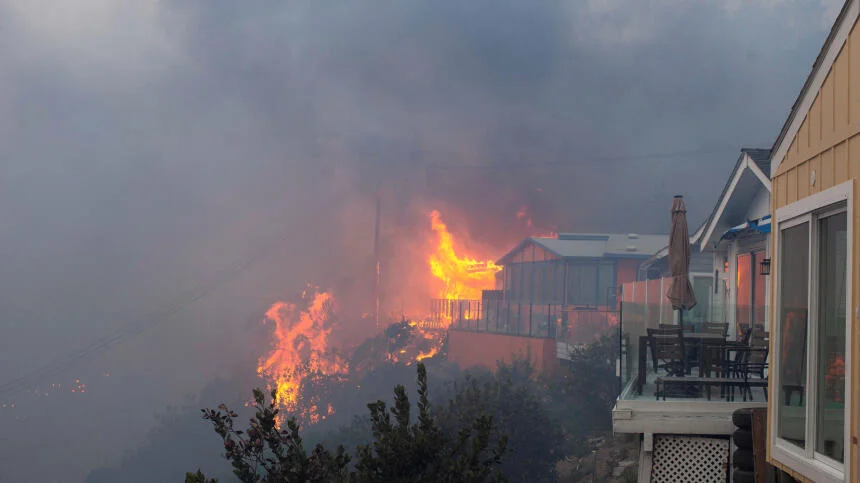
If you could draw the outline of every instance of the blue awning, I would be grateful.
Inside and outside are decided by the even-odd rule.
[[[771,215],[766,215],[768,216],[763,217],[756,221],[754,229],[760,233],[766,234],[771,232]]]
[[[767,234],[771,232],[771,215],[767,215],[763,217],[755,220],[749,220],[742,224],[733,227],[728,230],[721,236],[720,240],[727,240],[736,238],[744,234],[758,233]]]

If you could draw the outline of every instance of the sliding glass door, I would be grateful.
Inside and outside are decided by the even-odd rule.
[[[777,348],[779,359],[776,390],[778,399],[776,437],[798,450],[802,456],[841,470],[845,456],[845,373],[848,258],[848,218],[845,206],[838,206],[805,215],[780,223],[778,275],[779,279],[777,321],[778,333]]]

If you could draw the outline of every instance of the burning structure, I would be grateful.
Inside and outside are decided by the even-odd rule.
[[[511,352],[530,352],[540,366],[553,364],[558,355],[555,341],[575,345],[589,342],[617,323],[618,291],[621,284],[635,280],[641,264],[667,243],[669,237],[662,235],[609,234],[586,234],[565,233],[552,237],[531,237],[524,240],[493,264],[498,269],[493,290],[483,290],[479,301],[457,301],[450,340],[449,358],[463,366],[481,364],[493,366],[497,360],[509,357]],[[531,339],[544,339],[550,342],[537,342]],[[523,338],[519,342],[509,337]]]

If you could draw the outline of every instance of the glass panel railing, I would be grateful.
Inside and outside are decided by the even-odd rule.
[[[588,345],[604,337],[618,335],[619,311],[602,307],[583,308],[558,304],[544,304],[485,298],[483,301],[469,300],[446,300],[438,299],[432,301],[431,320],[444,324],[454,330],[459,330],[541,338],[551,338],[575,346]]]
[[[684,311],[683,315],[672,309],[668,302],[648,303],[623,301],[619,316],[619,330],[620,336],[618,365],[622,392],[644,374],[654,375],[654,362],[649,352],[648,329],[658,329],[661,324],[677,326],[682,317],[685,331],[692,334],[699,334],[725,330],[727,341],[741,341],[748,330],[752,335],[746,338],[764,338],[768,330],[766,323],[769,307],[762,305],[757,306],[722,304],[715,306],[708,304],[706,310],[697,310]],[[688,349],[689,357],[696,358],[697,337],[692,337],[693,341]],[[645,367],[640,369],[641,351],[645,351]]]

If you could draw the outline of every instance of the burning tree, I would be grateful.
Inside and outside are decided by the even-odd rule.
[[[308,287],[301,297],[307,308],[300,309],[294,304],[278,301],[267,311],[265,320],[275,323],[273,346],[268,356],[260,359],[257,372],[269,381],[268,388],[273,391],[276,404],[288,413],[295,414],[304,422],[312,424],[331,414],[333,409],[329,403],[323,408],[319,391],[305,392],[306,386],[314,385],[318,387],[329,381],[339,382],[348,370],[348,366],[328,345],[328,337],[333,327],[334,309],[332,294],[328,292],[319,292],[313,287]],[[314,395],[305,399],[305,393]]]

